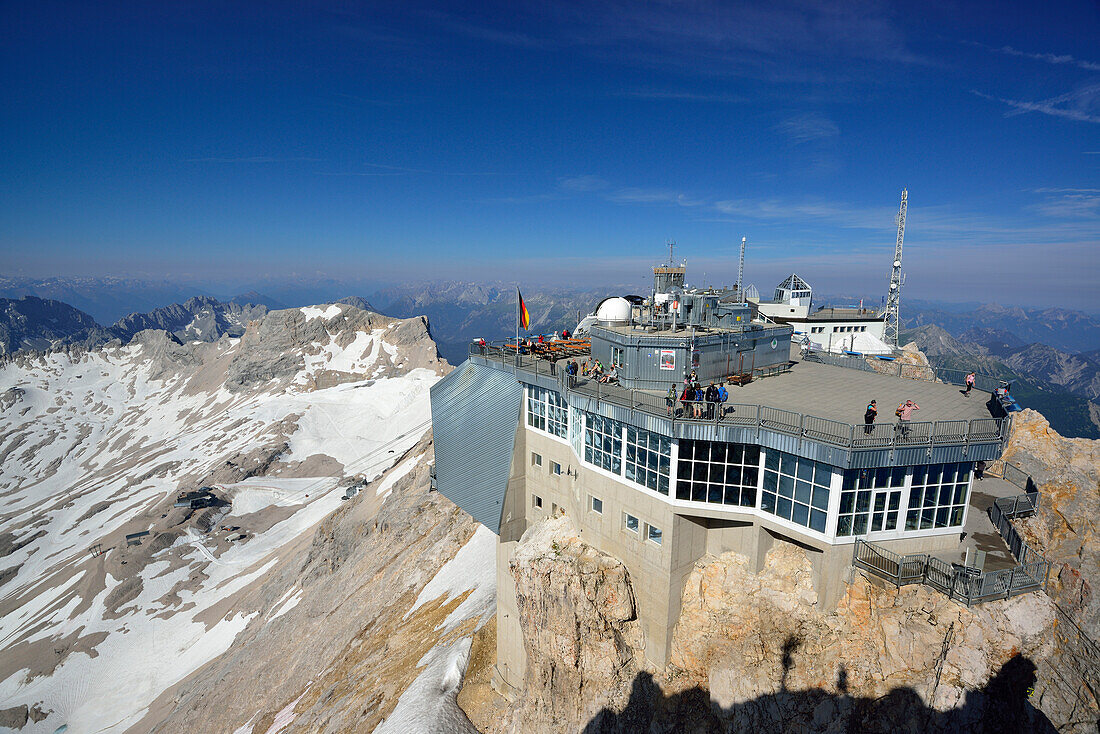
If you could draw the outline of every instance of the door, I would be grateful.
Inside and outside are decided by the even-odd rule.
[[[901,489],[877,489],[873,492],[871,521],[869,531],[873,532],[897,530],[897,525],[900,505]]]

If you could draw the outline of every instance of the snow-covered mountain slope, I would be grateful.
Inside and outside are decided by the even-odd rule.
[[[28,719],[21,731],[123,731],[143,718],[160,695],[227,650],[241,631],[263,613],[265,624],[294,615],[302,598],[290,590],[272,610],[242,603],[307,542],[311,531],[341,505],[347,489],[379,478],[418,443],[430,424],[428,389],[445,371],[423,319],[392,320],[344,304],[271,312],[236,339],[178,345],[162,331],[142,331],[128,346],[19,358],[0,369],[0,695],[0,716]],[[173,507],[179,492],[214,486],[209,508]]]

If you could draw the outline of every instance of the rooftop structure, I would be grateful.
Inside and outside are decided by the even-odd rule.
[[[974,464],[1000,458],[1005,432],[1002,404],[984,392],[963,396],[955,385],[878,373],[876,367],[893,363],[858,360],[863,371],[802,359],[791,344],[792,326],[752,322],[750,305],[722,299],[722,293],[676,285],[665,293],[597,309],[585,339],[526,346],[514,344],[472,345],[469,359],[431,389],[438,489],[498,535],[498,670],[509,684],[522,685],[525,663],[507,560],[512,548],[529,525],[548,515],[569,514],[586,541],[624,561],[632,576],[648,655],[655,665],[664,665],[679,606],[682,579],[702,554],[738,550],[759,570],[769,548],[778,540],[796,543],[810,551],[816,590],[823,605],[835,604],[859,539],[896,554],[937,553],[961,562],[970,555],[962,536],[970,514]],[[682,392],[693,373],[701,388],[715,381],[727,390],[724,404]],[[570,362],[600,364],[617,379],[608,382],[566,369]],[[905,422],[894,417],[894,408],[908,399],[920,406]],[[879,408],[878,420],[865,424],[864,411],[872,398]],[[791,294],[805,290],[791,277]]]

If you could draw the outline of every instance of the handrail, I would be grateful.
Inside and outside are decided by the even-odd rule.
[[[806,353],[805,358],[809,360],[846,368],[875,372],[886,375],[931,382],[942,382],[961,386],[965,385],[966,371],[953,369],[903,363],[904,362],[876,360],[873,365],[864,357],[846,356],[823,352],[812,351]],[[993,375],[975,373],[975,390],[992,393],[1001,383],[1003,379]]]
[[[1013,518],[1032,514],[1039,508],[1041,500],[1038,490],[1023,494],[995,499],[988,516],[1018,564],[1012,568],[988,572],[955,564],[924,554],[899,555],[859,538],[854,543],[852,564],[899,586],[911,583],[922,583],[938,590],[952,598],[970,605],[994,599],[1002,599],[1035,590],[1045,589],[1051,563],[1027,544],[1009,520]],[[1034,487],[1034,481],[1017,468],[1020,476],[1025,478],[1024,485]]]
[[[564,368],[553,361],[526,354],[518,354],[499,345],[473,343],[470,348],[470,355],[487,358],[525,372],[553,377],[566,390],[629,409],[687,424],[729,425],[761,428],[845,449],[858,450],[923,447],[977,443],[997,443],[1005,438],[1006,420],[998,418],[874,424],[851,424],[758,404],[716,404],[712,411],[709,403],[701,403],[702,418],[693,417],[694,401],[681,402],[677,397],[670,417],[665,396],[649,391],[601,383],[590,377],[575,376],[568,381]]]

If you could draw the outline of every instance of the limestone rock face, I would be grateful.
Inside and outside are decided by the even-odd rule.
[[[870,732],[1053,731],[1051,720],[1067,731],[1083,731],[1055,698],[1037,700],[1036,670],[1052,659],[1055,611],[1049,597],[1035,593],[968,609],[922,586],[886,587],[856,572],[837,608],[823,609],[811,583],[811,563],[804,548],[776,542],[759,573],[753,573],[746,557],[735,552],[701,558],[686,579],[668,667],[657,671],[647,663],[634,615],[634,600],[630,579],[622,563],[579,540],[569,520],[563,517],[535,525],[523,536],[511,560],[528,663],[524,691],[512,710],[498,720],[477,722],[492,732],[720,732],[729,731]]]
[[[884,588],[857,573],[835,611],[821,608],[810,580],[811,565],[804,549],[781,542],[770,551],[760,574],[751,573],[746,556],[732,553],[702,558],[685,581],[683,608],[674,636],[670,678],[677,693],[694,686],[706,690],[720,710],[719,719],[738,730],[861,731],[944,731],[977,730],[998,717],[999,697],[990,684],[1006,669],[1025,669],[1051,653],[1048,630],[1054,615],[1049,601],[1038,593],[968,609],[925,587]],[[1020,714],[1039,727],[1043,716],[1021,709]]]
[[[512,732],[564,732],[597,714],[608,703],[626,704],[632,680],[638,669],[636,659],[644,642],[635,615],[635,601],[627,570],[621,562],[580,541],[569,518],[562,516],[531,527],[524,535],[509,565],[516,585],[519,612],[529,662],[524,689],[530,692],[513,712]]]
[[[1048,421],[1036,411],[1024,410],[1013,417],[1012,433],[1004,457],[1005,461],[1019,466],[1035,480],[1041,493],[1041,506],[1034,517],[1018,521],[1018,526],[1031,544],[1051,561],[1053,565],[1048,591],[1061,607],[1076,617],[1077,621],[1093,639],[1100,639],[1100,465],[1100,441],[1087,439],[1066,439],[1052,430]]]

